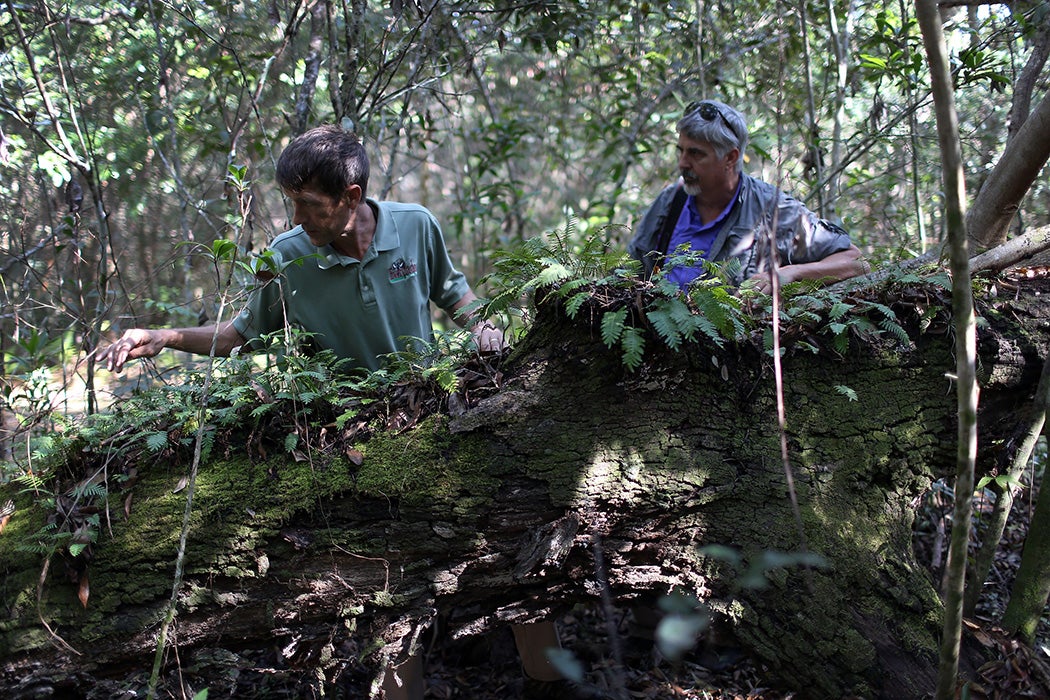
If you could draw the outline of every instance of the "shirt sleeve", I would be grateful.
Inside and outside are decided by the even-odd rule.
[[[843,228],[818,216],[793,198],[788,197],[781,207],[781,224],[778,228],[777,243],[780,261],[786,265],[814,262],[821,260],[832,254],[849,249],[852,244],[849,236]]]
[[[627,252],[635,260],[642,262],[647,276],[651,273],[657,259],[665,251],[656,251],[660,231],[663,227],[665,219],[679,184],[676,182],[661,191],[644,214],[627,246]]]
[[[432,214],[429,218],[428,235],[428,263],[430,270],[431,287],[429,293],[430,300],[441,309],[450,309],[466,295],[470,288],[464,274],[454,267],[449,254],[439,224]]]
[[[258,345],[257,341],[260,336],[274,332],[284,326],[284,317],[283,306],[281,302],[281,285],[278,277],[261,284],[250,292],[246,304],[233,320],[233,326],[240,334],[254,346]]]

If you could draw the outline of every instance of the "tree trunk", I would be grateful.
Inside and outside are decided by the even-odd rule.
[[[1010,600],[1003,616],[1002,627],[1009,632],[1018,634],[1029,644],[1034,643],[1037,626],[1050,597],[1050,486],[1047,482],[1045,466],[1039,494],[1029,527],[1029,533],[1025,541],[1021,561],[1011,592]]]
[[[826,569],[771,569],[766,588],[741,587],[739,574],[698,549],[707,544],[729,545],[753,562],[763,551],[798,552],[799,536],[782,469],[768,356],[758,348],[693,345],[678,353],[654,349],[638,372],[624,371],[619,354],[605,349],[597,326],[567,319],[551,304],[544,304],[530,333],[505,364],[502,389],[471,404],[460,397],[409,431],[377,433],[348,460],[317,449],[308,460],[254,459],[234,445],[199,471],[186,569],[164,679],[170,689],[208,686],[217,697],[251,678],[264,679],[277,697],[323,691],[363,698],[384,654],[401,653],[440,615],[447,635],[475,635],[508,623],[546,618],[602,596],[591,543],[600,540],[611,596],[623,608],[647,603],[675,588],[696,595],[732,626],[740,646],[765,666],[772,678],[811,697],[915,697],[932,692],[942,607],[929,576],[914,558],[911,545],[913,505],[933,480],[950,472],[955,452],[955,407],[951,390],[954,344],[948,332],[915,333],[908,349],[881,342],[856,343],[846,357],[789,350],[784,359],[789,449],[808,550],[825,558]],[[44,522],[23,493],[0,538],[0,686],[9,698],[70,689],[100,695],[143,685],[170,590],[185,494],[176,487],[186,467],[160,460],[139,466],[138,481],[118,498],[116,479],[102,534],[75,586],[59,556],[44,573],[40,556],[19,549]],[[989,325],[981,330],[982,444],[992,444],[1013,427],[1013,412],[1032,397],[1049,341],[1046,279],[1034,278],[983,310]],[[930,297],[908,293],[899,313]],[[0,493],[0,503],[17,490],[8,484]],[[76,600],[90,581],[86,607]],[[856,402],[835,389],[853,388]]]
[[[967,219],[967,228],[975,253],[991,248],[1004,242],[1011,222],[1018,212],[1020,203],[1050,157],[1050,97],[1044,96],[1036,108],[1023,123],[1014,138],[1009,141],[1002,155],[974,200]]]
[[[963,615],[973,616],[980,600],[983,589],[1007,525],[1014,501],[1016,491],[1020,490],[1020,478],[1028,466],[1044,427],[1047,408],[1050,403],[1050,356],[1048,356],[1036,391],[1024,422],[1020,422],[1016,441],[1017,447],[1008,464],[988,486],[997,496],[991,513],[988,518],[968,576]],[[1028,528],[1034,537],[1045,530],[1035,528],[1034,523]],[[1042,610],[1041,605],[1037,612],[1037,619]]]

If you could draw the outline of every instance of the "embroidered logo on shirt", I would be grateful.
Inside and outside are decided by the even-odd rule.
[[[391,283],[399,283],[417,275],[417,265],[414,263],[408,263],[402,258],[398,258],[390,267],[388,270],[389,279]]]

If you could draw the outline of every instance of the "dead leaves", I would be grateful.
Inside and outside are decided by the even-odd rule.
[[[87,608],[90,591],[88,572],[86,570],[80,574],[78,585],[78,598],[80,602],[85,609]]]
[[[1012,269],[1010,273],[1014,276],[1019,278],[1030,279],[1045,278],[1050,277],[1050,267],[1042,266],[1036,267],[1021,267]]]
[[[1050,666],[1040,658],[1038,653],[997,627],[982,626],[965,619],[964,624],[967,632],[975,640],[995,654],[996,658],[982,665],[977,672],[979,680],[967,684],[971,698],[1030,698],[1045,697],[1044,692],[1050,685]]]

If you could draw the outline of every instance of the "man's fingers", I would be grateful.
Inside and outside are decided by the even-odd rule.
[[[501,350],[504,346],[504,340],[502,332],[493,326],[489,326],[482,329],[476,336],[476,343],[479,351],[484,352],[495,352]]]
[[[108,356],[107,368],[111,371],[115,371],[119,372],[123,364],[123,360],[120,356],[120,346],[123,341],[119,341],[111,346],[110,347],[107,352]]]
[[[135,341],[126,337],[123,337],[98,354],[99,361],[105,361],[107,369],[119,373],[131,355],[132,350],[139,344]]]

